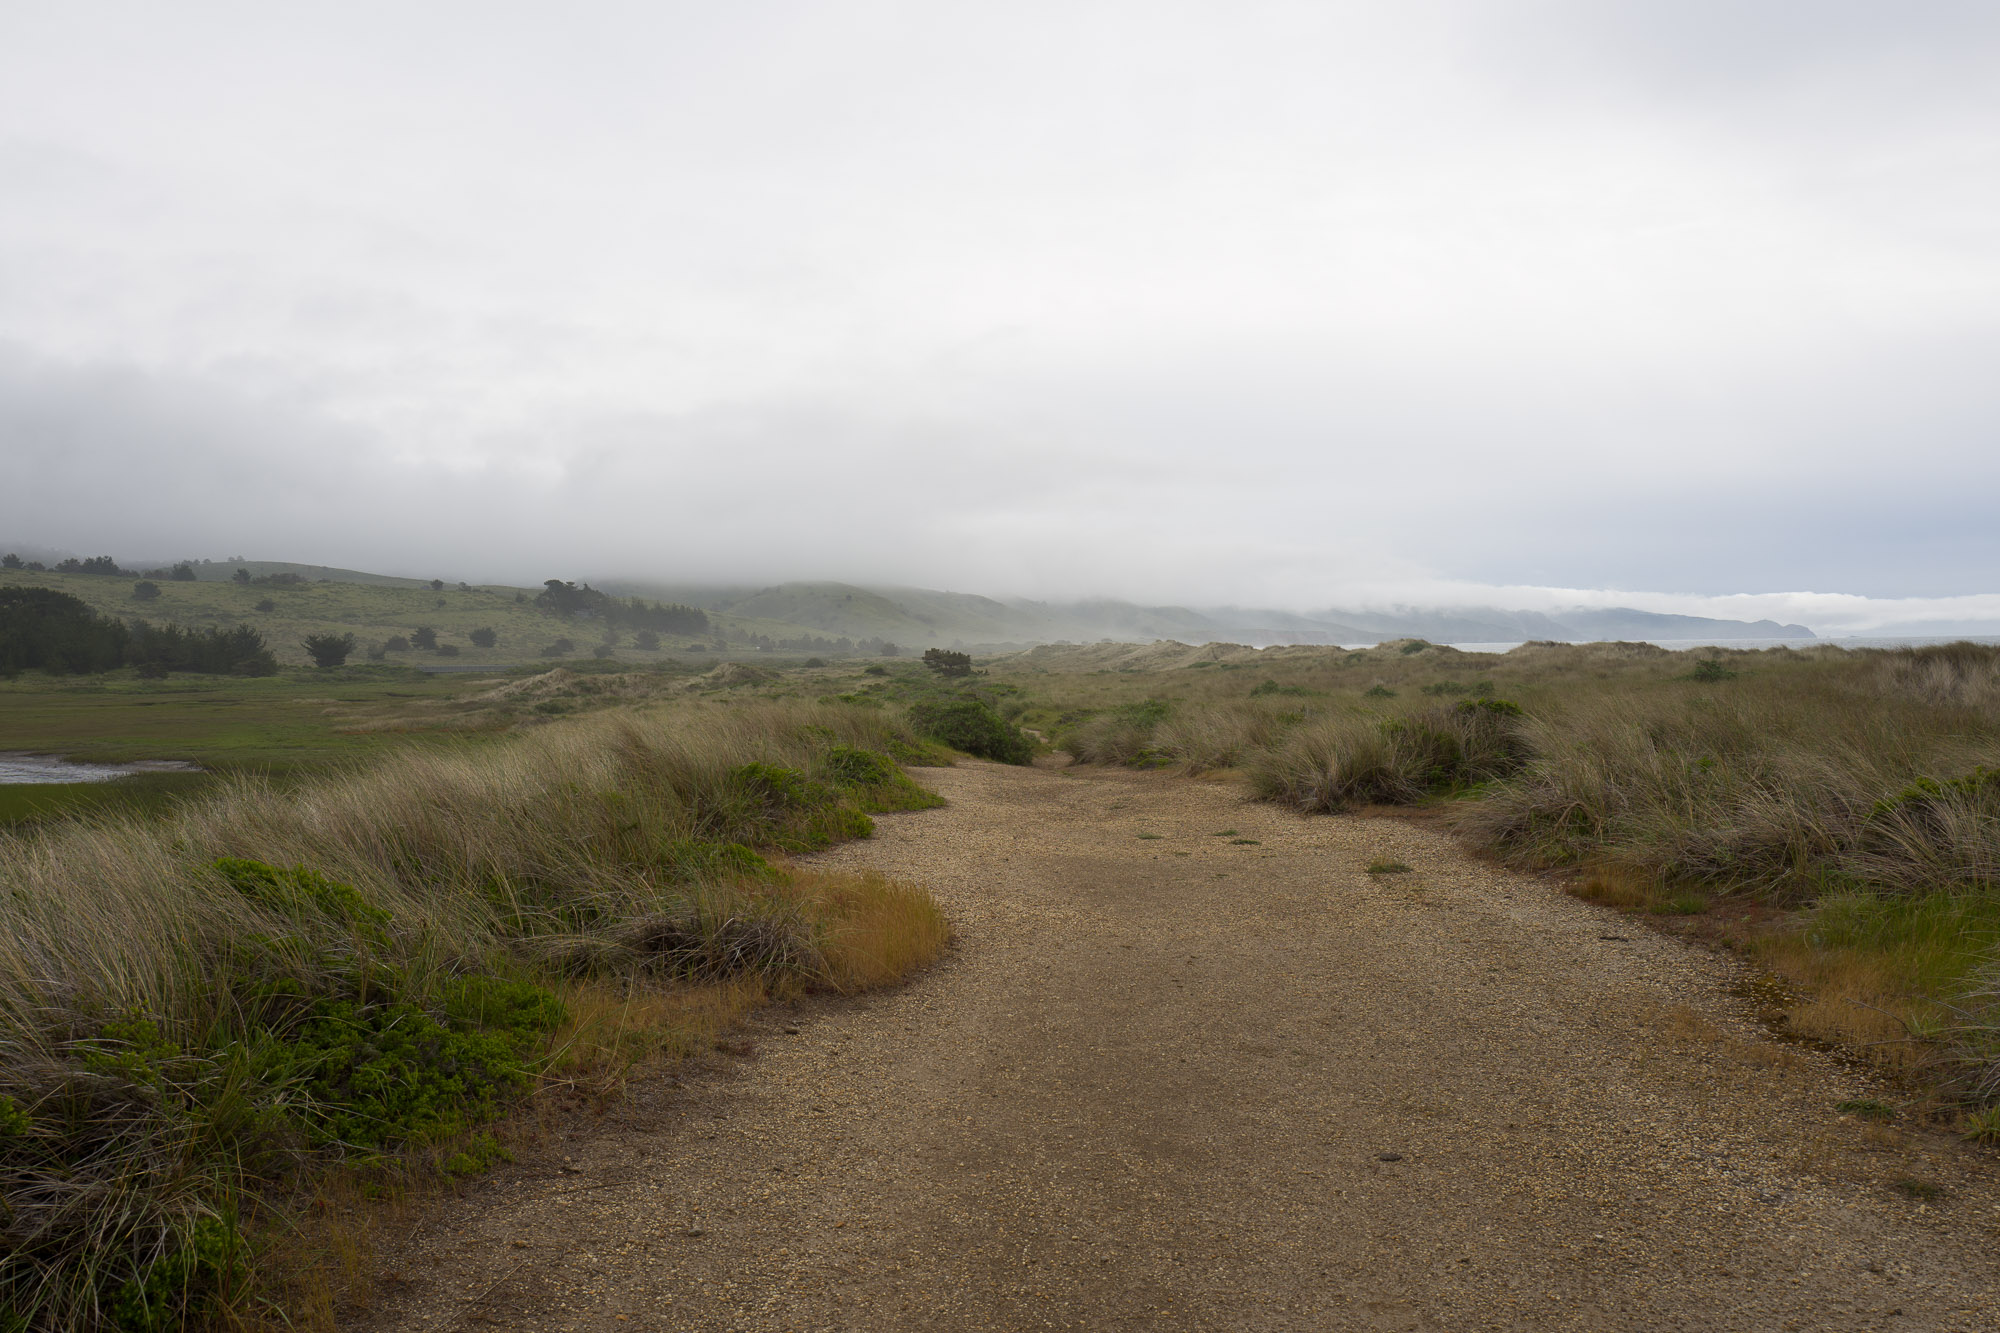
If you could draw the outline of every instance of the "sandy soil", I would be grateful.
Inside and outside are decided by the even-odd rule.
[[[958,923],[962,947],[925,977],[895,994],[764,1011],[750,1030],[755,1054],[660,1081],[541,1161],[522,1160],[445,1206],[389,1262],[401,1275],[366,1328],[559,1330],[1497,1329],[2000,1329],[2000,1178],[1993,1156],[1934,1133],[1867,1125],[1832,1109],[1841,1099],[1886,1094],[1825,1056],[1771,1040],[1755,1022],[1736,963],[1461,855],[1443,835],[1411,821],[1300,817],[1244,801],[1234,788],[1151,775],[970,765],[923,772],[951,807],[882,819],[879,836],[821,859],[927,882]],[[1375,860],[1407,862],[1410,874],[1368,875]],[[1913,1199],[1901,1179],[1941,1191]]]

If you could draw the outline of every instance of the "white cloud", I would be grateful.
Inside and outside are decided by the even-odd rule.
[[[1996,585],[1993,347],[2000,330],[2000,86],[1988,77],[1999,26],[1983,6],[1601,4],[1039,5],[990,7],[842,4],[337,7],[70,5],[0,17],[0,342],[0,445],[37,492],[0,498],[0,536],[183,551],[271,543],[270,553],[524,577],[544,570],[893,579],[1008,592],[1319,605],[1411,587],[1680,588],[1696,599],[1765,588],[1833,587],[1869,599],[1973,597]],[[1827,618],[1876,613],[1838,600],[1805,602]]]

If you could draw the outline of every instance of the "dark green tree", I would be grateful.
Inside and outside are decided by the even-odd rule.
[[[161,593],[157,584],[149,580],[142,580],[135,583],[133,589],[133,598],[139,601],[146,602],[158,599]]]
[[[169,577],[172,581],[197,581],[197,573],[190,562],[181,562],[172,567]]]
[[[98,616],[81,599],[50,589],[27,587],[0,587],[0,675],[11,676],[26,668],[69,674],[105,672],[124,664],[131,633],[121,622]]]
[[[410,636],[410,643],[417,649],[435,651],[438,646],[436,632],[432,627],[425,626],[415,629]]]
[[[243,568],[239,567],[233,574],[233,581],[239,584],[248,585],[251,581],[251,576],[247,568]]]
[[[943,678],[969,677],[974,669],[972,659],[968,653],[934,648],[925,649],[921,660],[925,666]]]
[[[468,637],[474,646],[484,649],[489,649],[495,646],[497,642],[497,631],[490,627],[481,627],[471,631]]]
[[[323,634],[308,635],[303,641],[303,646],[317,667],[325,669],[342,666],[358,645],[354,634],[349,633],[341,635]]]

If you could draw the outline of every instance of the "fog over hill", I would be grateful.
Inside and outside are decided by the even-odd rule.
[[[1491,642],[1538,639],[1579,642],[1612,639],[1813,639],[1815,633],[1803,625],[1652,613],[1630,608],[1575,608],[1555,614],[1484,607],[1440,609],[1400,608],[1392,612],[1331,609],[1309,615],[1270,608],[1155,606],[1111,599],[1054,602],[909,588],[797,582],[759,588],[607,580],[600,586],[611,593],[683,602],[743,620],[806,627],[824,634],[888,639],[906,645],[983,645],[1172,639],[1188,642],[1228,641],[1255,644],[1367,644],[1395,638],[1424,638],[1440,642]]]

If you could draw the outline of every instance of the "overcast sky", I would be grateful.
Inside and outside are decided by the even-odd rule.
[[[2000,614],[2000,4],[1865,0],[1063,3],[101,4],[0,4],[0,538],[131,558],[236,553],[468,579],[613,576],[886,581],[991,593],[1316,607],[1406,601],[1626,604],[1841,624]]]

